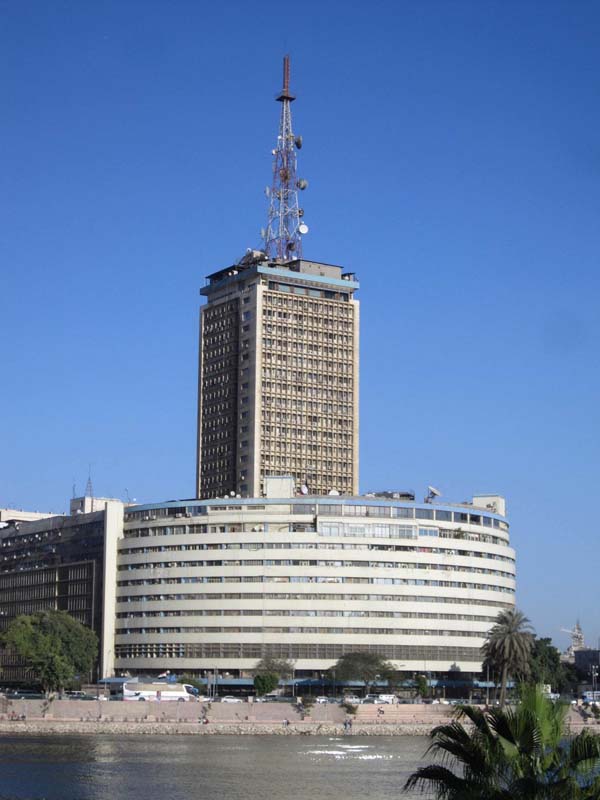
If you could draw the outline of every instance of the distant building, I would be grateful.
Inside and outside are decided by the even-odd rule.
[[[0,508],[0,529],[13,522],[23,522],[49,518],[56,515],[49,512],[28,511],[20,509],[4,508]]]
[[[562,631],[569,634],[571,638],[571,644],[561,656],[560,659],[563,663],[576,664],[576,653],[587,649],[585,643],[584,634],[579,622],[577,620],[575,627],[572,629],[562,629]]]
[[[117,500],[96,498],[97,510],[72,516],[55,516],[33,521],[15,522],[0,530],[0,630],[4,630],[16,616],[43,610],[63,610],[96,632],[100,642],[100,651],[96,674],[112,673],[114,657],[115,585],[117,538],[122,535],[123,503]],[[3,683],[19,682],[31,677],[23,663],[11,652],[3,651],[0,657]],[[72,500],[72,506],[86,509],[91,498]]]
[[[586,648],[575,651],[574,656],[574,663],[577,670],[589,676],[591,667],[600,667],[600,649]]]

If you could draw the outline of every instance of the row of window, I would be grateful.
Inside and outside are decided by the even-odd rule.
[[[417,546],[346,543],[329,542],[256,542],[208,543],[169,545],[161,545],[141,547],[130,547],[120,546],[119,553],[123,556],[140,554],[198,551],[213,551],[230,550],[235,551],[283,550],[367,551],[372,552],[406,552],[478,558],[514,563],[513,558],[485,552],[447,548]]]
[[[207,659],[213,667],[215,659],[226,658],[238,659],[242,658],[259,660],[266,657],[291,660],[310,659],[336,660],[347,653],[356,651],[356,645],[327,643],[244,643],[240,642],[224,643],[145,643],[119,644],[115,645],[115,658],[120,659],[145,658],[186,658]],[[374,653],[385,659],[404,662],[408,661],[431,662],[437,661],[454,662],[464,661],[481,662],[480,647],[372,644],[360,646],[360,650]]]
[[[304,302],[300,307],[309,307],[314,305],[320,310],[324,310],[329,306],[330,310],[336,308],[340,303],[340,301],[347,302],[349,299],[349,294],[345,292],[341,292],[330,289],[319,289],[312,287],[301,286],[273,281],[269,281],[268,286],[269,292],[265,292],[264,298],[267,303],[270,300],[273,305],[292,307],[292,300],[270,293],[273,292],[289,294]],[[317,302],[309,303],[305,298],[316,298],[334,301],[329,303]]]
[[[505,521],[490,517],[483,514],[444,510],[431,507],[426,508],[384,505],[361,505],[346,503],[320,503],[290,502],[290,512],[325,516],[378,517],[425,520],[432,520],[482,526],[507,531],[509,526]],[[216,511],[221,512],[244,510],[250,512],[259,510],[264,511],[266,506],[242,505],[233,504],[216,506],[200,505],[176,508],[162,508],[140,511],[130,511],[125,513],[125,522],[152,517],[169,517],[178,513],[196,516]]]
[[[200,601],[235,600],[263,600],[267,601],[280,600],[320,601],[369,602],[414,603],[435,604],[465,605],[498,609],[513,607],[510,602],[468,597],[454,597],[437,595],[433,596],[424,595],[386,594],[327,593],[261,592],[212,592],[207,593],[197,592],[151,594],[147,595],[134,595],[126,594],[117,596],[117,603],[146,602]]]
[[[500,592],[514,594],[515,590],[513,586],[509,587],[498,585],[457,581],[430,580],[405,578],[376,578],[321,576],[310,577],[306,576],[195,576],[191,577],[135,579],[118,581],[117,586],[126,587],[160,585],[169,585],[207,583],[302,583],[331,584],[395,585],[402,586],[406,585],[417,586],[446,587],[474,590]]]
[[[472,541],[502,546],[507,546],[506,540],[487,534],[481,534],[452,529],[418,528],[410,526],[378,524],[360,525],[337,523],[319,523],[319,531],[312,531],[320,536],[350,538],[410,539],[415,540],[425,537],[434,537],[444,539]],[[253,524],[232,523],[228,525],[205,525],[199,524],[166,526],[147,528],[132,528],[124,532],[124,539],[158,537],[203,533],[216,534],[269,532],[270,527],[261,523]],[[284,528],[280,523],[271,533],[291,533],[298,532],[298,526],[292,523]],[[327,549],[339,549],[342,545],[331,543],[318,546]],[[301,544],[294,542],[288,545],[293,548],[311,546],[306,543]],[[265,543],[265,547],[282,546],[272,543]],[[440,551],[452,554],[452,550]],[[402,548],[401,549],[414,550],[414,548]],[[219,549],[217,545],[211,549]]]
[[[234,633],[249,634],[309,634],[332,635],[347,635],[424,636],[471,638],[485,639],[485,632],[442,630],[389,628],[334,627],[280,626],[180,626],[178,627],[116,627],[116,634],[120,635],[159,634],[183,634],[200,633],[213,634],[217,633],[230,634]]]
[[[246,568],[291,566],[295,567],[338,568],[413,570],[455,572],[475,574],[491,575],[514,580],[514,572],[478,567],[470,567],[450,563],[442,564],[417,562],[359,561],[343,560],[283,559],[236,559],[232,558],[227,560],[193,560],[144,562],[129,564],[122,564],[118,566],[118,571],[134,571],[159,569],[208,568],[223,567],[227,568],[241,566]]]
[[[492,616],[465,614],[452,614],[419,612],[351,610],[335,610],[327,609],[317,610],[313,608],[297,609],[241,609],[197,608],[192,610],[185,610],[120,612],[116,614],[118,619],[143,619],[173,617],[233,616],[258,617],[266,616],[289,617],[321,617],[368,618],[419,619],[467,621],[484,623],[495,622],[497,617]]]

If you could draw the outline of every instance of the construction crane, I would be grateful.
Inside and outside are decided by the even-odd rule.
[[[578,650],[585,649],[584,635],[581,627],[579,621],[578,621],[573,629],[569,629],[561,628],[561,632],[564,632],[569,634],[571,638],[571,645],[570,650],[573,651]]]

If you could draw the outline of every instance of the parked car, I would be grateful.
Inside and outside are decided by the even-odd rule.
[[[361,699],[357,696],[353,695],[345,695],[343,699],[343,702],[348,703],[353,705],[357,705],[361,703]]]
[[[221,703],[242,703],[244,699],[237,697],[228,695],[223,697],[219,699]]]
[[[315,698],[315,702],[319,704],[327,704],[329,699],[325,696],[318,696]]]
[[[396,697],[392,694],[379,694],[377,698],[377,702],[381,704],[392,704],[396,702]]]

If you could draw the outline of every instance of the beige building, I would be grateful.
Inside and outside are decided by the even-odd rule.
[[[345,495],[358,494],[358,458],[359,306],[353,295],[359,286],[353,274],[343,273],[340,267],[300,259],[286,262],[269,261],[263,253],[252,251],[238,264],[210,275],[201,293],[209,302],[201,309],[197,462],[197,497],[212,498],[232,493],[248,497],[261,497],[266,475],[292,475],[297,489],[314,495],[335,492]]]

